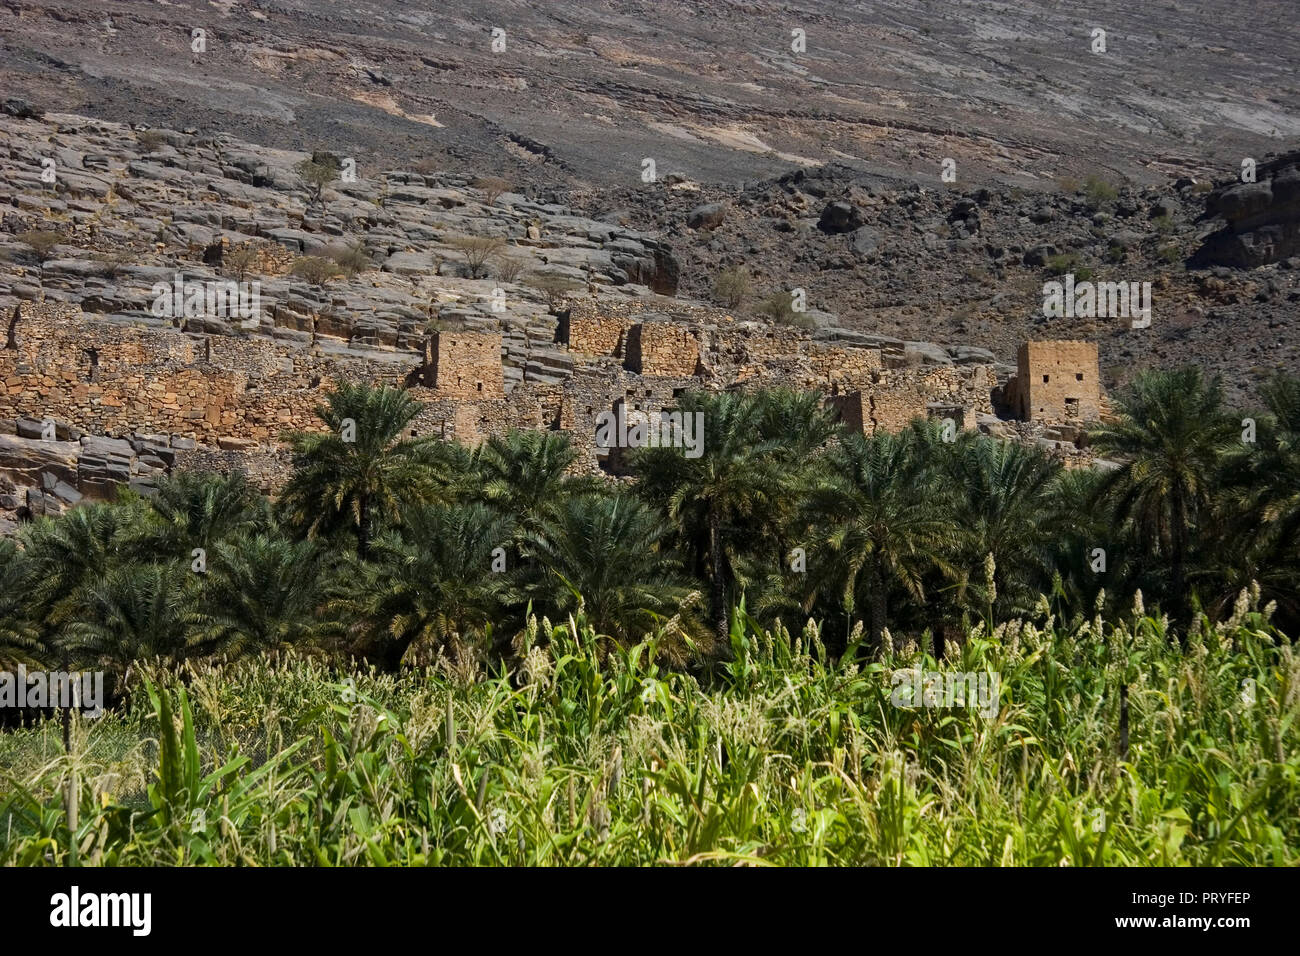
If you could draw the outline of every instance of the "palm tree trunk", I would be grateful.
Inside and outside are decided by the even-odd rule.
[[[887,621],[888,606],[883,577],[878,563],[873,562],[870,578],[870,616],[871,642],[873,649],[877,652],[883,649],[883,634]]]
[[[711,597],[711,609],[714,620],[715,632],[718,641],[725,646],[729,633],[724,574],[724,564],[722,552],[720,519],[716,511],[710,510],[709,519],[710,551],[712,566]]]
[[[1185,651],[1188,644],[1190,623],[1190,602],[1186,593],[1186,573],[1185,569],[1187,540],[1189,532],[1186,511],[1182,495],[1178,494],[1174,495],[1171,534],[1171,571],[1172,601],[1176,618],[1182,625],[1181,645]]]
[[[364,560],[368,558],[370,539],[370,509],[369,496],[363,493],[360,497],[359,502],[358,554],[359,559]]]

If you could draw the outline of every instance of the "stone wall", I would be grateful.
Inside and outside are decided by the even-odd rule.
[[[635,324],[632,319],[625,317],[609,317],[577,314],[576,307],[570,311],[567,328],[568,332],[567,345],[571,351],[585,355],[623,357],[627,331]]]
[[[913,367],[880,370],[862,389],[833,396],[830,401],[846,426],[869,434],[881,430],[897,432],[916,419],[937,419],[952,418],[960,428],[974,428],[980,415],[992,414],[991,393],[996,380],[988,366],[953,366],[949,367]]]
[[[87,318],[68,305],[23,303],[15,328],[14,347],[0,350],[0,418],[54,419],[90,433],[122,437],[138,431],[182,436],[220,447],[237,448],[278,441],[283,431],[322,428],[314,413],[332,379],[400,385],[406,368],[370,363],[356,356],[334,358],[305,347],[261,339],[195,335],[168,328],[143,327]]]
[[[695,375],[699,364],[699,341],[689,328],[668,322],[645,322],[632,326],[626,340],[626,369],[636,373],[649,376],[687,377]]]
[[[1098,352],[1096,343],[1078,341],[1038,341],[1021,344],[1018,353],[1018,372],[1014,382],[1008,384],[1007,394],[1016,416],[1025,421],[1075,422],[1099,420],[1101,413]]]
[[[425,384],[435,390],[440,397],[455,397],[474,400],[501,399],[505,396],[501,353],[503,340],[499,333],[472,331],[439,331],[433,335],[430,347],[430,360],[424,376]]]

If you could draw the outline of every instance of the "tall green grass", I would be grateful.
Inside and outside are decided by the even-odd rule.
[[[1118,625],[1040,617],[971,631],[953,659],[938,665],[916,646],[870,661],[856,640],[839,660],[828,658],[814,622],[798,634],[761,631],[741,608],[732,613],[730,658],[710,673],[666,670],[653,639],[626,650],[602,641],[579,619],[556,625],[534,619],[516,641],[518,667],[487,674],[467,660],[392,676],[336,674],[315,660],[296,657],[188,667],[179,674],[148,670],[124,708],[75,727],[71,752],[63,754],[56,721],[0,736],[0,863],[7,865],[1074,865],[1296,865],[1300,820],[1300,757],[1296,756],[1300,664],[1263,614],[1243,599],[1229,623],[1195,627],[1185,652],[1139,606]],[[901,709],[891,704],[891,669],[916,666],[1001,674],[1000,712],[990,719],[968,709]],[[1121,756],[1120,687],[1127,687],[1127,752]]]

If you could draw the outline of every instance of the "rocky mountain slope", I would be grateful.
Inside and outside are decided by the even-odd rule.
[[[1234,394],[1247,399],[1258,376],[1296,364],[1294,208],[1285,159],[1268,164],[1300,137],[1300,36],[1289,0],[1251,0],[1228,11],[1204,0],[1168,0],[1151,7],[1112,0],[1007,4],[916,0],[765,2],[471,2],[451,8],[384,0],[332,5],[298,0],[239,3],[7,0],[0,8],[0,83],[34,108],[125,124],[99,145],[58,144],[41,133],[9,126],[4,181],[12,234],[41,225],[39,210],[22,197],[40,184],[38,160],[53,147],[69,150],[54,197],[72,203],[105,198],[106,178],[125,181],[132,238],[105,224],[130,268],[170,267],[167,257],[228,234],[272,241],[301,256],[330,243],[361,241],[385,277],[336,283],[328,303],[302,283],[277,309],[352,316],[366,341],[395,343],[430,314],[418,278],[451,253],[437,243],[466,226],[526,237],[531,219],[574,216],[599,224],[596,263],[566,245],[527,262],[578,281],[646,283],[709,299],[720,271],[741,266],[753,275],[747,311],[775,292],[802,288],[820,320],[901,339],[984,346],[1006,362],[1027,336],[1098,339],[1108,386],[1149,365],[1193,361],[1225,374]],[[1098,280],[1153,283],[1153,325],[1140,331],[1114,319],[1044,319],[1042,285],[1062,270]],[[45,294],[82,295],[108,315],[139,303],[57,250],[35,277]],[[357,183],[338,185],[328,210],[308,209],[290,160],[319,150],[356,160]],[[509,181],[507,198],[488,214],[477,195],[441,196],[488,173]],[[1283,238],[1244,260],[1235,236],[1260,227]],[[1263,185],[1234,184],[1244,157],[1257,160]],[[161,143],[140,144],[131,125],[160,130]],[[36,288],[26,267],[11,296]],[[943,160],[952,159],[955,182],[942,180]],[[71,205],[57,215],[98,215]],[[512,296],[542,309],[541,295]]]

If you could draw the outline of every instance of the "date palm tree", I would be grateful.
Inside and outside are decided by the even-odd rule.
[[[729,631],[728,608],[736,583],[735,558],[746,542],[773,525],[797,485],[798,477],[781,440],[762,433],[764,407],[753,395],[686,393],[678,403],[683,414],[697,413],[703,416],[702,452],[698,458],[687,458],[682,448],[654,447],[637,449],[631,458],[641,496],[664,513],[680,535],[687,551],[695,559],[695,570],[710,581],[710,618],[719,646],[726,646]]]
[[[871,647],[879,650],[890,613],[890,593],[899,590],[918,602],[926,601],[925,577],[935,569],[949,575],[953,571],[947,559],[956,547],[958,534],[948,493],[935,478],[916,432],[906,430],[898,435],[880,431],[870,436],[849,434],[828,453],[829,480],[813,492],[811,506],[820,517],[823,536],[819,547],[809,555],[809,601],[824,595],[837,602],[850,618],[862,604],[868,608],[868,631]]]
[[[1214,530],[1214,545],[1208,566],[1197,576],[1213,589],[1209,609],[1218,615],[1231,607],[1240,591],[1256,581],[1262,589],[1262,602],[1276,601],[1279,609],[1278,623],[1289,633],[1300,623],[1300,594],[1295,584],[1300,577],[1300,378],[1283,374],[1268,381],[1261,389],[1267,411],[1253,415],[1242,426],[1254,424],[1254,435],[1243,426],[1243,441],[1225,461],[1221,480],[1226,492],[1218,526]]]
[[[625,643],[635,642],[652,630],[659,619],[680,613],[692,593],[664,542],[669,529],[644,503],[625,494],[580,496],[567,499],[558,509],[554,518],[526,538],[525,553],[537,566],[526,589],[533,596],[533,607],[560,619],[581,609],[594,629]]]
[[[475,497],[505,515],[514,516],[521,534],[538,530],[546,522],[559,514],[564,501],[569,495],[593,487],[590,481],[571,475],[569,469],[579,456],[567,435],[559,432],[512,429],[505,434],[491,436],[480,446],[474,460],[479,483]]]
[[[1184,620],[1191,609],[1187,592],[1189,558],[1201,520],[1208,516],[1219,487],[1218,480],[1223,458],[1239,444],[1240,424],[1224,412],[1221,382],[1217,378],[1206,380],[1199,368],[1187,367],[1175,370],[1146,372],[1117,398],[1118,419],[1104,424],[1090,436],[1097,450],[1121,463],[1099,485],[1099,494],[1110,499],[1116,518],[1128,525],[1136,545],[1145,548],[1148,557],[1167,573],[1165,594]]]
[[[483,631],[516,596],[510,564],[500,570],[513,536],[511,523],[481,503],[419,506],[408,512],[401,528],[389,530],[374,541],[372,560],[341,570],[328,607],[350,623],[365,658],[387,672],[398,672],[405,653],[415,642],[429,640],[458,650]]]
[[[139,547],[150,550],[152,556],[173,555],[187,558],[194,548],[211,549],[218,541],[243,529],[264,528],[269,520],[269,506],[260,492],[240,473],[226,475],[198,472],[180,472],[160,480],[150,502],[152,510],[159,520],[143,524],[137,542]]]
[[[137,498],[122,504],[110,503],[84,504],[56,518],[44,517],[20,530],[19,539],[28,573],[26,589],[30,619],[37,629],[39,642],[52,652],[62,653],[66,648],[66,628],[84,611],[87,588],[105,577],[115,568],[136,564],[139,555],[142,530],[151,519],[147,503]]]
[[[9,667],[13,663],[27,659],[30,654],[40,650],[40,630],[30,617],[31,568],[26,556],[13,539],[0,539],[0,667]]]
[[[408,428],[422,407],[405,390],[339,382],[316,413],[327,427],[327,431],[291,435],[297,466],[278,503],[285,523],[311,537],[347,532],[355,535],[357,555],[364,560],[368,556],[371,540],[383,527],[400,522],[403,512],[437,496],[439,489],[435,467],[435,440],[408,437]]]
[[[204,634],[203,651],[237,655],[252,650],[268,650],[313,641],[325,631],[318,614],[324,599],[325,552],[315,541],[293,541],[280,536],[257,533],[221,541],[215,547],[203,582]]]
[[[127,563],[113,566],[107,573],[88,582],[79,589],[79,605],[69,616],[65,632],[72,651],[122,676],[135,662],[159,659],[178,661],[189,656],[202,622],[198,608],[198,576],[180,564]]]
[[[1062,468],[1040,449],[965,432],[955,443],[936,442],[934,431],[918,428],[919,440],[926,442],[926,455],[933,455],[941,479],[952,492],[958,549],[954,557],[962,582],[978,591],[984,587],[983,566],[989,555],[993,555],[994,613],[999,620],[1029,612],[1051,581],[1052,556],[1063,530],[1056,517],[1055,485]]]

